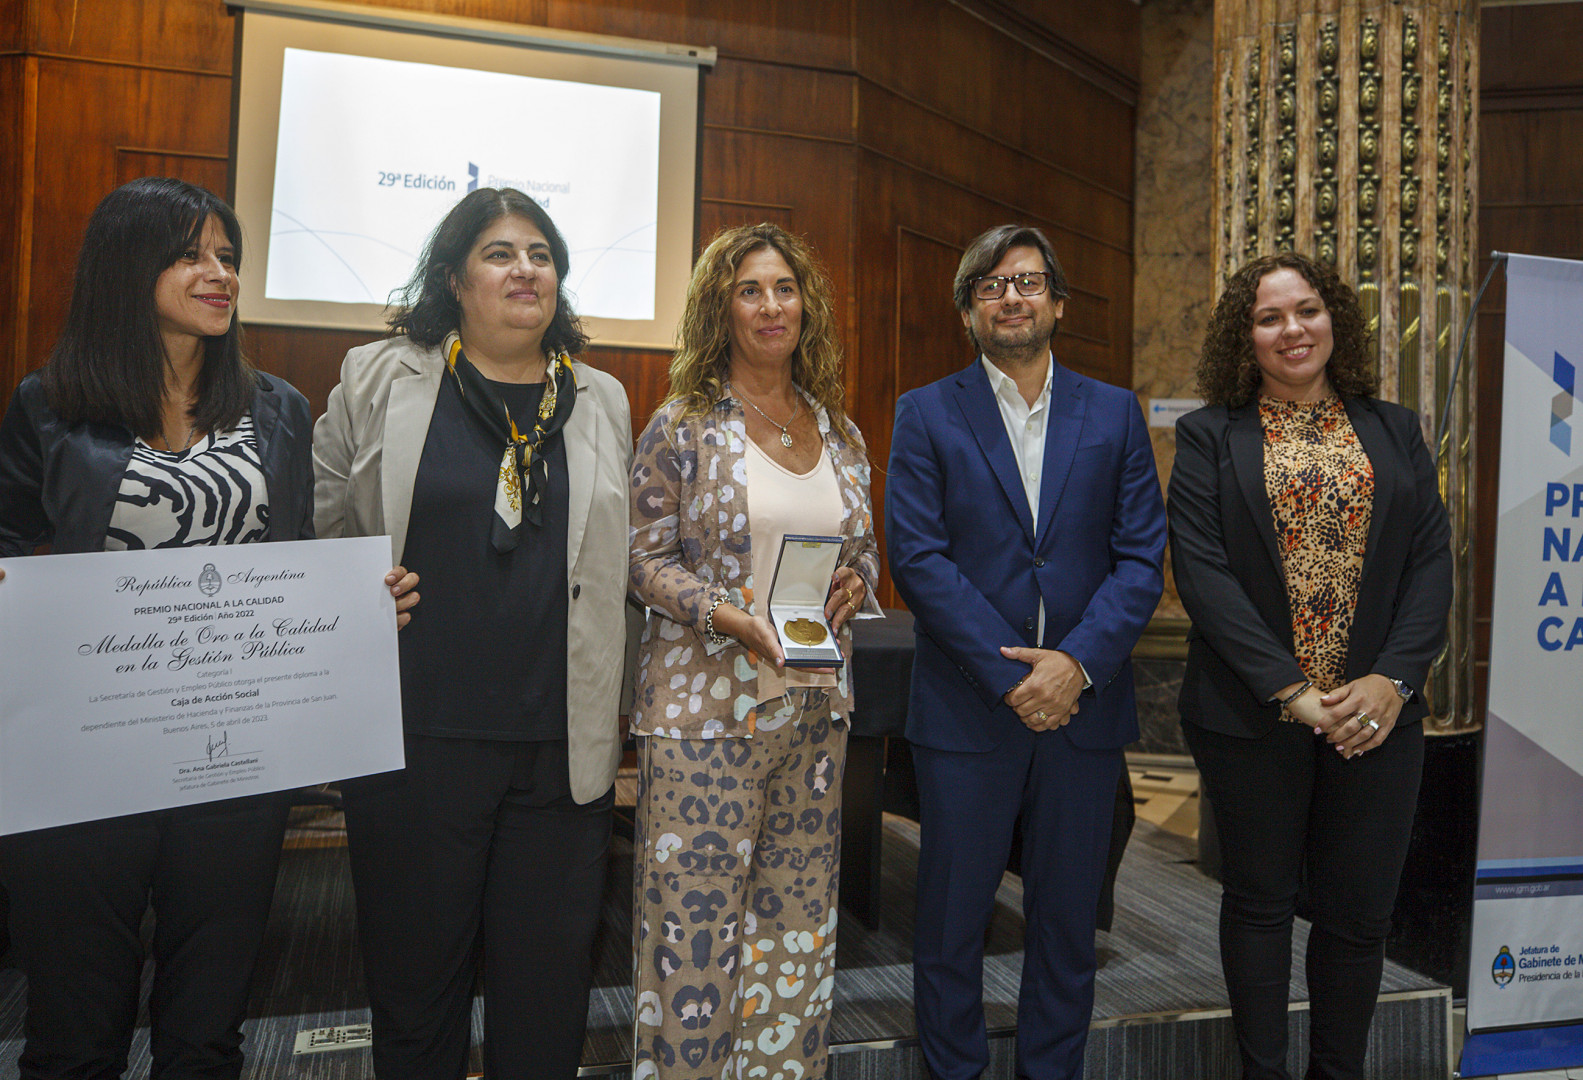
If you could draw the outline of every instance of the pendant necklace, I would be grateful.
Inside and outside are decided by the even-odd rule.
[[[175,451],[168,438],[162,429],[160,434],[162,439],[165,443],[166,451],[170,453],[183,453],[190,449],[193,443],[196,431],[196,420],[189,427],[186,439],[182,451]]]
[[[794,406],[793,413],[785,425],[779,424],[771,418],[758,406],[744,395],[738,395],[763,418],[773,426],[777,427],[781,433],[780,440],[783,446],[789,449],[793,447],[793,440],[788,430],[791,423],[794,422],[800,410],[800,394]]]

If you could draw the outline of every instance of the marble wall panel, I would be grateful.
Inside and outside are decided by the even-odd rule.
[[[1141,399],[1193,396],[1193,369],[1212,298],[1211,257],[1213,54],[1213,0],[1142,0],[1142,57],[1137,118],[1134,233],[1135,257],[1133,364],[1134,387]],[[1162,484],[1167,482],[1175,449],[1174,431],[1156,427],[1150,432]],[[1158,615],[1181,618],[1184,613],[1169,574]]]
[[[1131,753],[1189,756],[1189,750],[1182,734],[1177,703],[1186,664],[1181,660],[1135,658],[1133,664],[1140,739],[1126,748]]]

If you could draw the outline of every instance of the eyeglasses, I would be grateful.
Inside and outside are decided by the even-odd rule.
[[[985,276],[974,279],[971,284],[972,294],[978,299],[987,301],[1000,299],[1005,293],[1008,282],[1013,284],[1018,294],[1025,297],[1038,296],[1046,291],[1050,276],[1049,272],[1031,272],[1009,276]]]

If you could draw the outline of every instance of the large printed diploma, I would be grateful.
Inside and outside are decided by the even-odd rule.
[[[394,601],[383,580],[391,565],[389,538],[366,538],[0,559],[7,576],[0,583],[0,834],[292,788],[404,766]]]

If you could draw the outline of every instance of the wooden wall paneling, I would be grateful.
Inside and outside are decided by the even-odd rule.
[[[20,52],[26,49],[30,39],[28,21],[31,15],[30,8],[34,6],[26,0],[0,0],[0,52]]]
[[[849,143],[853,140],[855,80],[851,74],[724,58],[704,76],[703,120],[704,127],[795,134]]]
[[[617,5],[606,0],[548,0],[542,5],[545,23],[560,28],[716,47],[723,56],[837,69],[849,67],[849,5],[858,0],[844,0],[807,3],[802,0],[764,0],[747,6],[735,0],[629,0]]]
[[[1480,203],[1480,240],[1485,257],[1491,248],[1486,238],[1493,235],[1501,238],[1500,246],[1494,250],[1524,253],[1541,252],[1559,258],[1583,259],[1583,190],[1579,190],[1573,200],[1527,204],[1515,202],[1496,204]],[[1497,286],[1492,280],[1486,303]]]
[[[1050,143],[1028,152],[865,79],[858,87],[859,110],[858,141],[866,148],[973,190],[989,189],[1010,205],[1046,219],[1065,222],[1068,228],[1130,249],[1132,222],[1131,182],[1125,191],[1108,188],[1077,172],[1063,162],[1060,144]],[[1131,154],[1131,130],[1114,141],[1116,153]]]
[[[25,315],[29,285],[34,159],[34,132],[36,125],[36,62],[30,56],[16,55],[0,57],[0,127],[0,409],[8,402],[11,390],[27,370],[24,359],[28,354],[28,324]]]
[[[1058,349],[1064,364],[1086,375],[1125,386],[1131,380],[1130,348],[1118,350],[1112,331],[1117,321],[1111,297],[1077,283],[1081,278],[1069,278],[1069,297],[1053,348]],[[1128,288],[1125,299],[1130,303],[1132,291]]]
[[[668,369],[672,355],[669,351],[593,347],[580,358],[591,366],[607,372],[621,381],[627,392],[631,409],[634,439],[641,431],[668,390]]]
[[[1542,95],[1583,91],[1578,58],[1583,55],[1583,3],[1543,4],[1544,10],[1517,8],[1485,8],[1480,19],[1481,106],[1487,110],[1495,99],[1526,91],[1537,91]]]
[[[1132,186],[1133,105],[1031,50],[1016,48],[1012,40],[954,5],[933,0],[891,0],[887,4],[860,5],[855,38],[859,69],[863,77],[1028,154],[1047,154],[1067,168],[1112,191],[1130,193]]]
[[[696,248],[700,252],[718,231],[725,228],[767,222],[778,225],[789,231],[797,231],[796,207],[760,201],[717,198],[706,198],[701,201],[698,217],[698,237]]]
[[[243,344],[245,355],[259,369],[285,379],[308,398],[312,415],[316,418],[324,413],[328,394],[338,381],[341,364],[348,350],[378,339],[381,335],[375,332],[327,330],[248,324],[243,317]],[[250,268],[255,272],[262,272],[261,265]],[[251,269],[244,263],[243,273]]]
[[[772,207],[791,206],[831,229],[827,239],[845,241],[844,224],[850,210],[830,197],[840,189],[847,145],[764,132],[746,132],[715,128],[704,131],[700,192],[701,199],[764,205]]]
[[[1141,66],[1141,14],[1136,0],[1018,0],[1014,7],[1021,16],[1040,23],[1052,33],[1066,40],[1075,49],[1088,54],[1094,61],[1115,71],[1120,78],[1127,79],[1136,84]],[[999,7],[1011,6],[1000,0]]]
[[[794,0],[773,0],[746,9],[731,0],[630,0],[620,5],[582,0],[374,0],[376,6],[554,27],[560,29],[715,46],[728,56],[835,69],[850,68],[850,2],[807,4]],[[164,0],[160,3],[136,4],[121,0],[75,0],[71,3],[38,3],[38,49],[44,53],[229,73],[233,22],[223,5],[209,0]],[[23,0],[0,0],[0,4],[19,7]]]
[[[125,0],[72,0],[68,3],[35,0],[37,27],[33,48],[45,55],[130,63],[170,69],[205,71],[229,76],[231,70],[233,21],[222,4],[211,0],[161,0],[151,3],[130,3]]]
[[[889,359],[895,398],[961,370],[972,348],[958,311],[953,305],[951,286],[963,249],[962,244],[927,234],[904,224],[895,228],[895,346]],[[888,433],[884,440],[888,452]]]
[[[164,176],[179,179],[205,189],[224,199],[227,193],[228,161],[225,155],[196,153],[118,146],[116,151],[115,184],[119,186],[138,178],[150,176]]]
[[[738,0],[688,0],[690,41],[716,46],[723,55],[847,71],[852,67],[851,26],[853,8],[860,8],[869,0],[827,0],[821,3],[809,3],[804,0],[763,0],[746,6]]]
[[[1583,178],[1576,161],[1577,147],[1583,144],[1583,108],[1567,110],[1498,111],[1481,115],[1480,132],[1481,161],[1489,163],[1489,171],[1480,170],[1480,206],[1564,204],[1583,200]],[[1488,248],[1481,238],[1480,247]]]
[[[32,212],[28,338],[25,371],[41,365],[64,318],[73,268],[84,225],[97,202],[121,181],[120,147],[196,161],[192,154],[224,158],[228,145],[229,95],[227,80],[218,77],[67,60],[38,60],[38,130],[49,138],[38,154]]]
[[[708,46],[713,43],[688,36],[693,27],[688,16],[689,0],[630,0],[616,5],[598,0],[534,0],[532,13],[524,12],[518,21],[577,31]],[[502,18],[508,17],[497,14],[491,17]]]
[[[1123,94],[1130,103],[1136,103],[1138,84],[1136,78],[1129,78],[1088,50],[1075,44],[1069,28],[1064,32],[1055,31],[1045,20],[1031,15],[1025,5],[999,0],[949,0],[953,5],[979,19],[998,32],[1012,39],[1018,46],[1033,52],[1106,90]]]
[[[746,8],[729,0],[626,0],[618,5],[603,0],[441,0],[373,0],[381,6],[545,26],[574,31],[709,46],[736,57],[831,67],[846,66],[847,3],[804,4],[793,0],[773,0]]]

